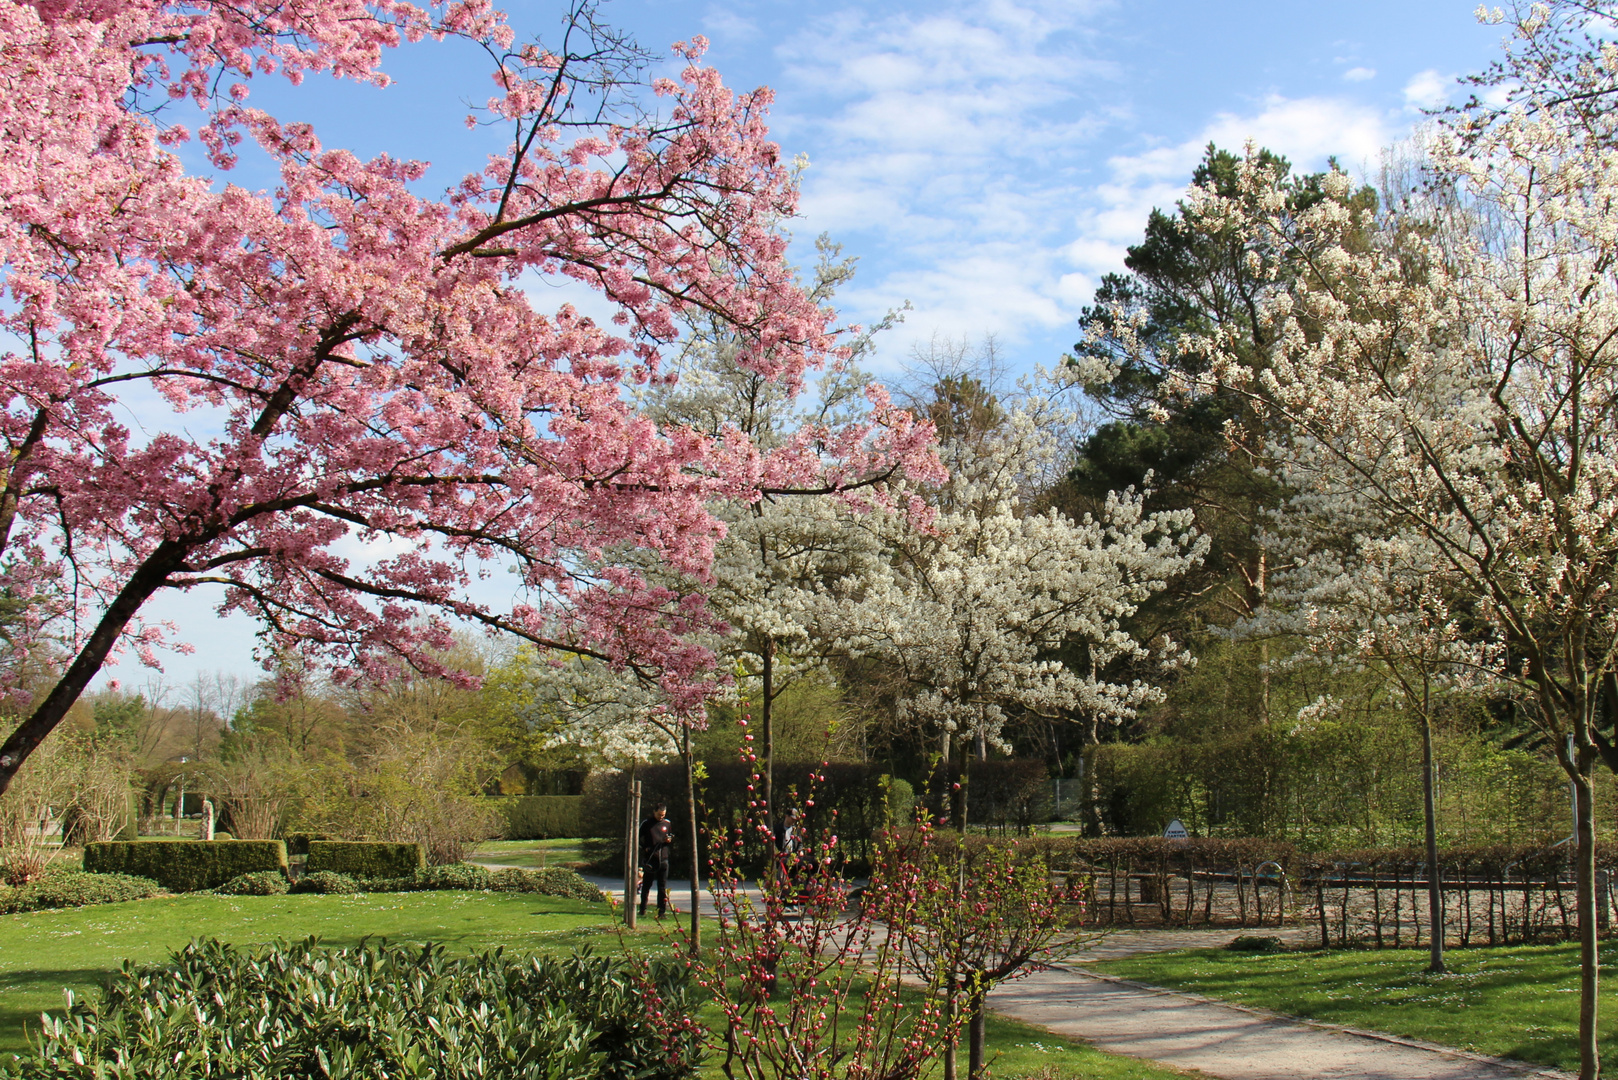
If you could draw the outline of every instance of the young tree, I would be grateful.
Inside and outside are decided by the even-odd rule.
[[[1453,621],[1411,627],[1421,634],[1452,626],[1453,640],[1477,642],[1474,662],[1512,693],[1555,750],[1577,796],[1577,885],[1581,948],[1580,1076],[1597,1077],[1597,953],[1594,879],[1593,770],[1598,761],[1618,769],[1618,613],[1610,594],[1618,569],[1618,361],[1618,234],[1612,210],[1618,185],[1618,114],[1605,105],[1618,90],[1614,5],[1567,0],[1516,9],[1506,59],[1486,78],[1509,96],[1501,108],[1473,102],[1432,143],[1428,186],[1363,248],[1357,212],[1338,197],[1293,216],[1260,162],[1243,165],[1239,200],[1198,193],[1198,216],[1211,227],[1262,237],[1267,248],[1307,269],[1259,298],[1270,343],[1259,371],[1213,332],[1185,345],[1212,357],[1209,382],[1242,388],[1277,421],[1272,454],[1294,497],[1287,512],[1315,517],[1343,537],[1342,566],[1378,565],[1378,551],[1404,552],[1403,562],[1431,568],[1427,586],[1456,612]],[[1332,173],[1328,190],[1347,194],[1348,178]]]
[[[1058,456],[1058,418],[1048,404],[1034,400],[1013,411],[976,454],[965,455],[942,488],[925,493],[941,509],[926,528],[899,514],[871,515],[888,559],[884,571],[847,584],[830,602],[829,624],[842,626],[845,645],[853,654],[878,659],[895,673],[902,711],[943,735],[946,760],[957,735],[963,748],[975,742],[980,753],[1001,741],[1001,727],[1012,714],[1063,715],[1086,710],[1116,722],[1162,693],[1140,680],[1116,683],[1097,673],[1123,654],[1169,669],[1187,658],[1170,640],[1140,643],[1121,626],[1138,605],[1199,560],[1206,548],[1183,511],[1147,515],[1136,491],[1112,495],[1100,516],[1073,520],[1057,510],[1031,514],[1022,499],[1031,475],[1047,471]],[[1088,654],[1088,670],[1077,670],[1056,658],[1064,648]]]
[[[815,624],[818,595],[838,582],[870,573],[879,557],[855,518],[870,506],[887,504],[887,492],[905,483],[940,481],[945,474],[931,451],[903,457],[870,456],[872,434],[902,423],[885,393],[852,364],[869,349],[874,334],[890,326],[898,316],[892,312],[879,324],[854,336],[839,361],[820,374],[811,392],[801,396],[743,364],[744,344],[727,323],[710,317],[697,319],[675,370],[679,381],[648,392],[644,412],[659,423],[683,425],[716,439],[735,431],[763,450],[801,453],[804,469],[797,491],[714,503],[713,512],[726,523],[725,537],[716,547],[707,600],[725,626],[706,642],[741,680],[756,679],[764,811],[772,826],[768,843],[773,849],[776,702],[805,676],[819,673],[834,636]],[[807,293],[816,304],[829,304],[837,288],[853,277],[856,263],[825,235],[817,238],[817,263]]]
[[[599,23],[585,0],[555,45],[517,44],[502,16],[481,0],[418,6],[400,2],[13,5],[0,12],[3,140],[1,251],[8,349],[1,359],[0,590],[27,603],[17,642],[55,632],[67,643],[62,672],[0,749],[0,791],[121,645],[152,662],[169,635],[141,614],[165,590],[221,589],[222,607],[259,616],[274,650],[300,649],[351,675],[390,655],[437,674],[456,619],[638,668],[685,708],[701,695],[708,654],[685,636],[706,621],[699,599],[648,582],[642,552],[701,582],[722,527],[706,503],[794,484],[806,461],[802,446],[766,454],[735,433],[717,439],[636,416],[624,390],[655,379],[680,317],[699,310],[735,328],[740,366],[793,387],[835,347],[824,312],[794,282],[776,226],[795,206],[794,175],[766,134],[767,89],[737,96],[699,62],[703,41],[680,46],[685,70],[642,88],[643,54]],[[418,194],[423,164],[324,148],[308,124],[282,122],[247,103],[253,77],[321,73],[385,84],[381,57],[402,39],[459,39],[492,55],[496,88],[485,115],[511,133],[506,149],[437,199]],[[278,173],[278,188],[262,195],[186,173],[174,147],[193,137],[221,174],[249,147]],[[529,274],[590,287],[615,311],[610,330],[572,308],[541,312],[518,281]],[[516,564],[522,594],[508,607],[479,602],[469,588],[489,565]],[[152,114],[172,97],[201,114],[195,130]],[[341,554],[345,536],[382,553],[364,566]],[[881,449],[902,455],[927,438],[906,427]],[[124,426],[130,395],[140,395],[143,431]]]

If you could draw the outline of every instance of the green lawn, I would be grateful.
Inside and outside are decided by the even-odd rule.
[[[1577,946],[1567,945],[1457,950],[1447,953],[1448,975],[1425,975],[1426,950],[1402,950],[1257,954],[1210,950],[1149,954],[1089,966],[1098,971],[1280,1012],[1577,1071]],[[1618,1063],[1618,1024],[1611,1019],[1611,995],[1603,1002],[1603,1060]],[[1618,942],[1603,948],[1603,968],[1618,962]]]
[[[470,952],[502,946],[519,952],[565,951],[587,944],[617,948],[619,937],[608,907],[526,894],[457,892],[227,897],[199,894],[0,917],[0,1052],[21,1050],[25,1044],[23,1025],[36,1026],[39,1012],[62,1006],[64,986],[80,994],[91,991],[125,959],[146,962],[159,960],[194,937],[216,937],[244,944],[316,936],[333,945],[352,944],[367,936],[414,942],[433,941]]]
[[[586,945],[616,950],[624,939],[608,907],[524,894],[451,892],[337,896],[225,897],[201,894],[0,917],[0,1052],[19,1052],[27,1046],[26,1029],[37,1027],[39,1013],[62,1007],[64,986],[81,995],[95,992],[103,978],[127,959],[142,962],[159,960],[194,937],[215,937],[243,944],[317,936],[331,945],[351,945],[366,937],[386,937],[392,941],[439,942],[458,950],[477,951],[503,946],[508,952],[568,951]],[[988,1031],[995,1075],[1003,1080],[1037,1076],[1051,1080],[1172,1080],[1188,1074],[1151,1064],[1108,1055],[1029,1026],[991,1016]],[[676,924],[648,922],[629,940],[652,946]],[[716,1062],[707,1072],[717,1078]]]
[[[550,867],[580,868],[584,862],[581,847],[581,841],[577,839],[560,838],[556,839],[517,841],[503,840],[487,841],[480,845],[467,861],[490,863],[534,869]]]

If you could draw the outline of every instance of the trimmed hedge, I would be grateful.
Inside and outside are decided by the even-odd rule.
[[[286,847],[282,841],[243,841],[150,840],[146,841],[110,841],[86,845],[83,864],[86,871],[100,874],[117,873],[149,878],[174,893],[214,889],[243,874],[266,871],[279,871],[284,875],[287,869]]]
[[[324,870],[302,874],[290,887],[289,892],[303,894],[309,893],[328,895],[351,895],[365,891],[366,883],[344,874]]]
[[[77,907],[141,899],[161,893],[163,889],[157,882],[148,878],[121,874],[98,874],[72,870],[50,872],[43,878],[19,887],[0,889],[0,914],[11,914],[47,909]]]
[[[331,841],[340,840],[338,836],[330,834],[315,832],[297,832],[286,835],[285,840],[289,856],[307,856],[309,852],[309,844],[314,841]]]
[[[702,1062],[699,1028],[687,1018],[697,1009],[683,965],[670,961],[644,966],[630,959],[591,956],[516,958],[496,952],[453,958],[443,946],[365,944],[353,949],[323,949],[312,940],[245,949],[211,940],[194,942],[159,965],[125,965],[97,995],[75,1002],[65,1015],[46,1016],[32,1051],[0,1063],[0,1077],[51,1080],[67,1077],[236,1078],[240,1080],[279,1080],[286,1077],[433,1077],[437,1080],[691,1080]]]
[[[396,878],[410,875],[426,866],[425,852],[420,844],[410,843],[336,841],[311,839],[307,846],[308,857],[304,872],[328,871],[358,878]]]
[[[227,882],[216,890],[219,894],[256,896],[283,895],[289,891],[289,881],[277,871],[265,871],[241,875]]]
[[[489,797],[488,804],[502,814],[505,820],[504,839],[524,840],[579,837],[584,835],[584,795],[537,795],[533,796],[507,796]]]

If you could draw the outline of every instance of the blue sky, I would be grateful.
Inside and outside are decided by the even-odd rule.
[[[813,237],[824,230],[860,260],[860,273],[838,298],[846,321],[869,322],[907,301],[913,306],[902,325],[882,339],[871,366],[880,374],[899,370],[911,350],[935,337],[996,337],[1013,370],[1054,363],[1075,339],[1075,319],[1103,273],[1121,268],[1126,246],[1138,240],[1149,209],[1172,205],[1209,140],[1236,150],[1250,138],[1307,168],[1321,168],[1332,154],[1361,176],[1373,177],[1382,151],[1422,122],[1421,110],[1463,95],[1454,77],[1482,69],[1497,53],[1502,29],[1476,23],[1472,0],[1364,0],[1351,4],[1295,0],[1068,0],[965,0],[955,3],[616,0],[603,6],[603,16],[652,49],[701,33],[712,41],[707,59],[735,87],[773,86],[772,128],[787,156],[806,155],[801,219],[790,225],[807,262]],[[497,132],[465,130],[466,104],[489,96],[485,59],[473,49],[426,45],[403,50],[387,64],[397,83],[384,91],[314,79],[302,88],[256,85],[252,99],[285,119],[312,120],[328,145],[430,160],[430,182],[446,187],[498,146]],[[199,650],[165,664],[170,685],[218,668],[253,678],[251,624],[212,617],[208,596],[169,597],[153,614],[172,619]],[[534,2],[506,5],[518,37],[548,36],[559,23],[558,5]],[[111,676],[139,686],[148,673],[128,658]],[[252,187],[265,181],[246,168],[231,179]]]

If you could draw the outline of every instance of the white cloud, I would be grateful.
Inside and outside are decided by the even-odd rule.
[[[1368,81],[1375,78],[1377,73],[1373,67],[1356,66],[1345,71],[1342,77],[1345,81],[1354,82]]]
[[[1434,69],[1427,69],[1416,74],[1408,81],[1403,89],[1403,93],[1407,106],[1413,109],[1429,109],[1438,108],[1448,104],[1454,79],[1443,75]]]

